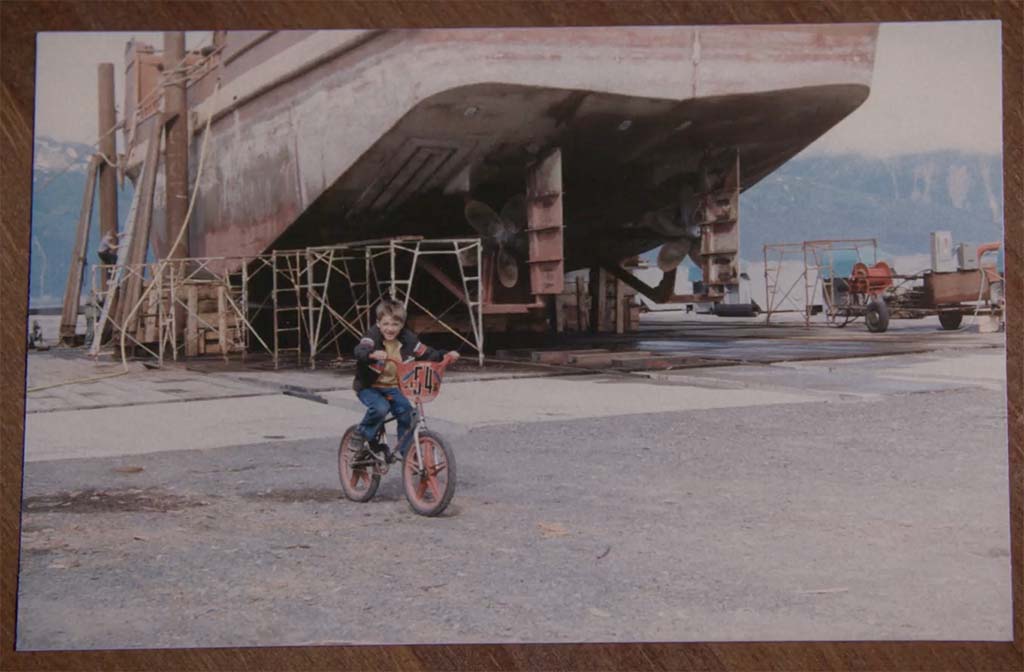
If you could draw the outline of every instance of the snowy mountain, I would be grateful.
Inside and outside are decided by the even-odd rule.
[[[836,238],[877,238],[880,248],[891,254],[928,254],[930,231],[951,230],[955,242],[980,243],[1002,239],[1002,168],[1000,156],[943,151],[881,159],[852,155],[808,157],[792,160],[741,195],[741,256],[748,260],[762,257],[762,244]]]
[[[57,306],[62,302],[86,181],[86,169],[94,148],[78,143],[64,142],[43,136],[35,138],[34,149],[31,249],[30,260],[30,306],[35,307]],[[88,262],[94,262],[99,239],[98,198],[93,203],[93,215],[88,246]],[[133,190],[129,181],[118,194],[119,221],[125,222]],[[83,293],[88,293],[90,277],[87,273],[83,285]]]
[[[34,169],[34,181],[40,178],[44,179],[65,171],[85,174],[90,156],[94,151],[92,147],[83,144],[63,142],[44,136],[35,138],[33,163]]]
[[[829,238],[877,238],[882,252],[895,255],[927,254],[931,230],[951,230],[955,242],[978,243],[1002,239],[1002,167],[999,155],[935,152],[878,159],[852,155],[795,158],[741,196],[741,258],[748,260],[762,259],[762,244]],[[36,140],[33,182],[31,276],[30,302],[33,307],[61,305],[86,178],[85,171],[93,148],[43,137]],[[129,181],[117,196],[120,221],[125,222],[133,190]],[[98,239],[98,198],[95,204],[87,259],[93,263]],[[89,291],[88,275],[82,289]]]

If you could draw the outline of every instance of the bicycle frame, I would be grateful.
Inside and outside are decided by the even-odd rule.
[[[390,357],[386,360],[395,363],[399,385],[398,386],[404,396],[414,403],[414,415],[410,431],[413,433],[412,444],[416,451],[417,464],[423,464],[423,455],[420,443],[420,433],[422,429],[428,429],[424,409],[424,401],[431,401],[438,395],[445,370],[451,363],[451,359],[447,356],[440,362],[417,361],[403,362]],[[382,427],[397,420],[390,412]],[[403,437],[399,436],[396,450],[402,443]]]

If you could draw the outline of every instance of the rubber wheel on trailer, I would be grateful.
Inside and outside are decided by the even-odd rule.
[[[357,426],[353,425],[342,436],[338,451],[338,470],[341,487],[346,499],[357,502],[366,502],[374,496],[380,484],[380,475],[375,473],[371,458],[367,455],[365,449],[354,451],[349,445],[349,439],[352,434],[357,431]]]
[[[955,330],[959,328],[963,319],[963,314],[958,312],[942,312],[938,315],[940,324],[944,330]]]
[[[889,324],[889,313],[886,304],[881,300],[873,300],[867,305],[864,317],[866,326],[869,332],[876,333],[886,332]]]
[[[422,465],[415,445],[411,445],[403,462],[403,485],[406,497],[415,513],[425,516],[436,516],[442,513],[449,504],[454,494],[456,481],[456,466],[453,452],[438,435],[428,430],[420,432],[419,444],[422,455]]]

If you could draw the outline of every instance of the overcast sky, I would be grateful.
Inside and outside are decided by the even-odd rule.
[[[804,155],[828,152],[856,152],[876,156],[941,149],[989,152],[1001,152],[1001,86],[1000,25],[998,21],[884,24],[880,27],[871,95],[863,106],[806,150]],[[132,33],[45,33],[38,35],[36,132],[53,138],[92,144],[97,137],[96,64],[103,61],[115,63],[115,97],[119,112],[122,106],[124,46]],[[188,48],[208,43],[210,33],[189,33]],[[160,48],[162,33],[137,33],[133,36]]]

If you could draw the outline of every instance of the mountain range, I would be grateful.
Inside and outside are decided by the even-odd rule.
[[[1003,240],[1001,156],[947,151],[926,152],[883,159],[852,155],[797,157],[741,195],[741,258],[760,259],[764,243],[844,238],[877,238],[879,249],[890,255],[929,254],[929,233],[942,229],[952,232],[954,242],[978,243]]]
[[[86,184],[88,163],[95,148],[83,144],[59,141],[46,137],[37,137],[34,144],[31,251],[30,256],[30,307],[60,306],[62,302]],[[94,198],[89,240],[87,247],[87,263],[97,263],[95,254],[99,240],[98,196]],[[127,217],[133,192],[131,183],[127,180],[118,193],[119,221],[123,223]],[[88,271],[83,280],[83,293],[88,294],[91,278]]]
[[[762,244],[833,238],[877,238],[880,250],[889,255],[928,254],[930,231],[951,230],[955,242],[978,243],[1002,239],[1002,168],[1000,155],[937,151],[882,159],[849,154],[797,157],[741,195],[741,258],[749,260],[762,259]],[[35,142],[30,273],[30,306],[54,306],[61,305],[86,178],[86,169],[93,147],[40,136]],[[119,220],[125,222],[133,193],[130,181],[118,193]],[[88,262],[94,262],[99,237],[96,199],[90,236]],[[88,292],[88,274],[82,288]]]

